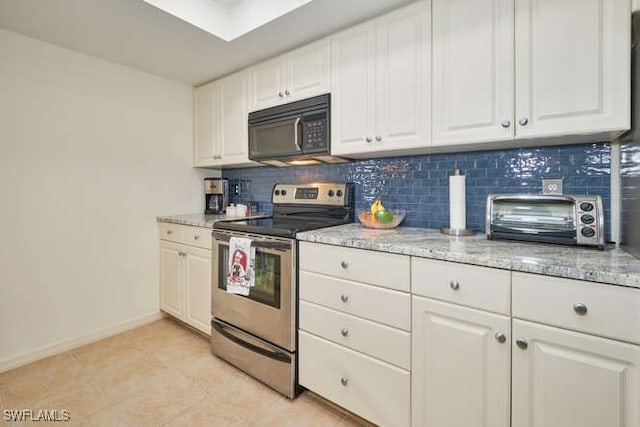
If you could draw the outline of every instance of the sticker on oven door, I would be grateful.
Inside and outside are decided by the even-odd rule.
[[[229,258],[227,274],[227,292],[247,296],[249,296],[250,288],[254,286],[255,282],[254,272],[253,268],[255,259],[255,249],[251,244],[251,239],[244,238],[232,237],[229,242]]]

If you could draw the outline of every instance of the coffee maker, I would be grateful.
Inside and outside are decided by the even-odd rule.
[[[229,202],[229,183],[227,179],[221,178],[205,178],[204,181],[205,203],[205,214],[224,214]]]

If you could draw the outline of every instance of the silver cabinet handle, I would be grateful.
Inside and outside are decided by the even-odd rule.
[[[573,305],[573,309],[577,314],[582,316],[586,315],[588,310],[586,305],[582,303],[577,303]]]
[[[278,95],[280,98],[284,97],[284,96],[283,92],[279,92]]]
[[[346,294],[342,294],[340,298],[342,302],[346,303],[348,300],[349,299],[347,295]]]
[[[287,88],[284,93],[285,93],[286,96],[289,96],[291,94],[289,90]]]
[[[501,343],[501,344],[506,342],[506,336],[505,334],[501,332],[497,332],[494,336],[497,342]]]
[[[199,235],[194,235],[194,240],[197,240],[201,237]]]
[[[511,121],[509,119],[505,119],[501,121],[501,126],[506,129],[510,127],[511,125]]]
[[[519,124],[522,126],[526,126],[528,123],[528,118],[525,116],[523,116],[519,118]]]
[[[349,264],[348,262],[344,261],[343,260],[340,264],[343,269],[344,269],[348,268]]]
[[[346,328],[342,328],[340,332],[343,337],[347,337],[349,333],[349,330]]]
[[[449,285],[452,290],[457,290],[461,287],[460,286],[459,282],[455,280],[451,280]]]
[[[382,137],[380,136],[376,136],[375,139],[378,143],[379,142],[382,140]]]
[[[348,378],[344,377],[343,376],[340,380],[340,382],[343,386],[347,386],[348,382]]]
[[[528,348],[528,344],[527,340],[523,339],[517,339],[516,342],[516,344],[520,349],[525,350]]]
[[[371,143],[372,142],[372,138],[370,137],[366,137],[365,140],[367,143]]]

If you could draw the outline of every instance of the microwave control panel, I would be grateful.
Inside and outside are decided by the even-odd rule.
[[[324,115],[320,118],[306,117],[303,123],[303,140],[306,149],[325,149],[327,145],[327,124]]]

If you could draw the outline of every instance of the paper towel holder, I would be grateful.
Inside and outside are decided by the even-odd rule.
[[[444,227],[440,228],[440,232],[447,235],[454,236],[471,236],[475,234],[474,230],[466,228],[458,228]],[[453,172],[453,176],[464,176],[463,172],[456,166]],[[450,194],[450,200],[451,198],[451,192]]]

